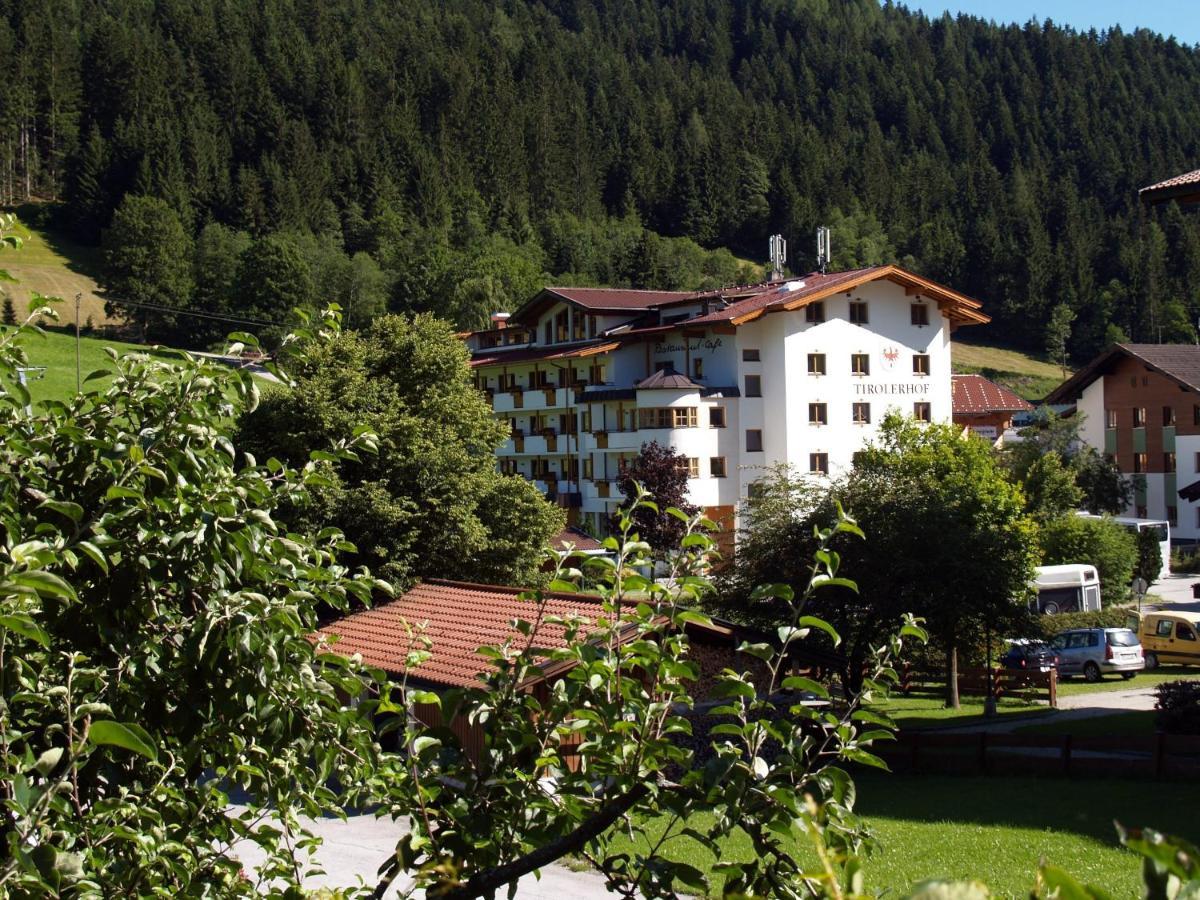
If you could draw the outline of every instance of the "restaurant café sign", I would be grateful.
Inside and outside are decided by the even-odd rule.
[[[689,343],[679,342],[660,342],[655,344],[653,353],[657,355],[686,352],[695,353],[701,350],[709,351],[719,349],[722,345],[722,339],[718,336],[708,338],[699,338]]]

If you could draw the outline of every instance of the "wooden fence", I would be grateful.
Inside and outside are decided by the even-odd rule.
[[[1192,778],[1200,776],[1200,736],[1184,736],[1159,733],[1146,736],[1090,737],[1066,735],[1026,735],[999,733],[950,733],[911,731],[899,733],[896,741],[877,742],[871,750],[886,760],[894,771],[905,773],[1032,775],[1084,775],[1171,778]]]
[[[1028,700],[1047,700],[1050,707],[1057,708],[1057,673],[1054,668],[1046,672],[994,667],[992,671],[992,685],[995,698],[1016,697]],[[922,687],[936,687],[940,690],[944,690],[946,679],[944,670],[936,672],[914,668],[906,664],[900,671],[900,691],[906,694]],[[958,676],[960,694],[986,696],[988,692],[988,671],[986,667],[964,667],[959,669]]]

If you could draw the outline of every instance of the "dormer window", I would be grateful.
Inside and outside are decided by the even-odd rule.
[[[869,323],[867,302],[862,301],[852,301],[849,305],[849,321],[853,324],[864,325]]]

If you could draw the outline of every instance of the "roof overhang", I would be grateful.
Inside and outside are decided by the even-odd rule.
[[[1196,390],[1197,388],[1173,373],[1159,366],[1120,344],[1113,344],[1048,395],[1043,402],[1047,404],[1073,403],[1079,399],[1085,389],[1095,381],[1107,373],[1109,365],[1115,358],[1126,357],[1135,360],[1149,370],[1162,375],[1187,390]]]
[[[867,270],[855,278],[846,279],[806,294],[802,297],[757,309],[731,319],[733,325],[740,325],[754,320],[769,312],[797,310],[834,295],[850,291],[865,284],[880,280],[887,280],[904,287],[908,292],[931,298],[955,325],[985,324],[991,321],[990,317],[981,312],[982,303],[945,286],[919,276],[893,265]]]
[[[615,341],[609,341],[582,346],[562,348],[546,347],[537,352],[531,352],[526,348],[515,346],[508,352],[494,353],[471,359],[469,364],[471,368],[487,366],[500,366],[527,363],[549,362],[590,357],[610,352],[621,345]]]

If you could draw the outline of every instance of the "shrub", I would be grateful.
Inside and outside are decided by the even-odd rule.
[[[1138,555],[1135,536],[1120,525],[1108,518],[1087,518],[1071,514],[1049,522],[1041,530],[1040,540],[1044,556],[1043,563],[1047,565],[1082,563],[1095,566],[1100,577],[1103,602],[1107,605],[1121,602],[1127,597]]]
[[[1084,628],[1127,627],[1130,610],[1118,607],[1110,607],[1098,611],[1074,612],[1038,616],[1037,620],[1042,634],[1047,639],[1065,630]]]
[[[1189,553],[1181,551],[1172,554],[1171,561],[1171,568],[1172,572],[1184,574],[1196,574],[1200,573],[1200,549]]]
[[[1159,730],[1172,734],[1189,735],[1200,735],[1200,682],[1189,680],[1160,683],[1156,688],[1156,725]]]

